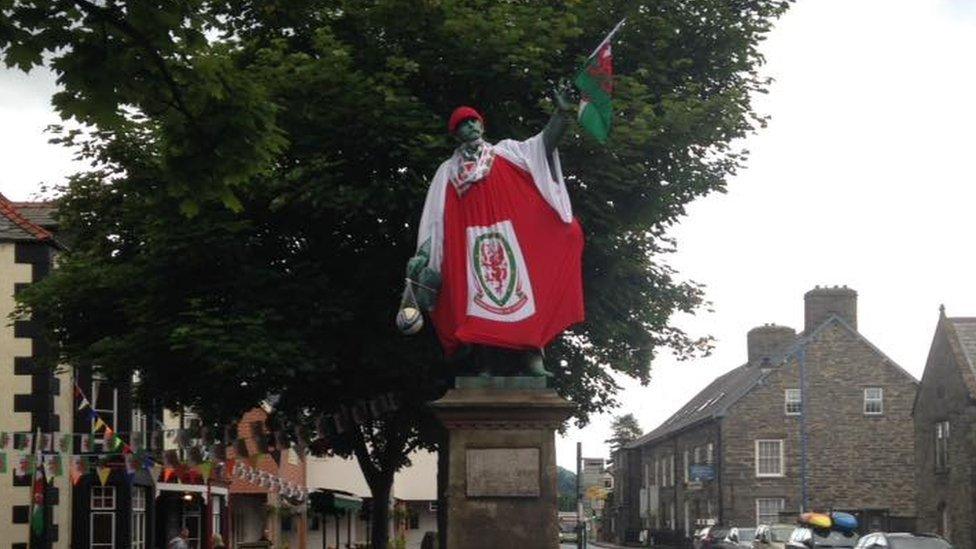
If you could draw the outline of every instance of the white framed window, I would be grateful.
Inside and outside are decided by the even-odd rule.
[[[88,546],[91,549],[115,549],[115,522],[116,516],[114,512],[92,512],[90,515],[90,528],[89,530],[90,542]]]
[[[878,387],[870,387],[864,389],[864,415],[879,415],[883,414],[883,389]]]
[[[683,478],[685,482],[690,481],[690,451],[686,448],[683,453]]]
[[[131,514],[131,549],[145,549],[146,545],[146,487],[134,486],[132,488],[131,505],[132,509]]]
[[[756,462],[756,477],[780,477],[784,476],[784,449],[783,440],[756,440],[755,446]]]
[[[792,389],[785,389],[785,393],[784,397],[785,403],[785,415],[800,415],[802,407],[801,393],[800,389],[790,388]]]
[[[937,471],[944,471],[948,469],[948,453],[950,430],[950,426],[948,421],[943,421],[935,423],[935,467]]]
[[[92,409],[97,413],[98,417],[114,431],[117,431],[118,390],[107,383],[105,380],[95,377],[92,381],[91,395],[92,399],[91,404]],[[105,441],[103,437],[99,436],[95,438],[94,444],[97,451],[105,448]],[[95,427],[96,421],[92,419],[92,432],[95,432]]]
[[[702,463],[701,458],[702,460],[702,449],[704,449],[700,446],[696,446],[694,449],[694,459],[693,463],[696,464],[700,464]]]
[[[714,446],[712,442],[709,442],[706,446],[706,461],[705,463],[710,465],[713,464],[714,452]]]
[[[780,523],[779,517],[779,513],[785,509],[785,498],[756,498],[756,525],[768,525]]]
[[[92,486],[90,493],[91,502],[90,503],[90,509],[94,511],[115,510],[116,506],[116,492],[114,486]]]

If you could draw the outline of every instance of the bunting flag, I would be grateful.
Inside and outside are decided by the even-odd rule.
[[[111,468],[104,466],[98,466],[96,469],[98,478],[100,482],[101,486],[105,486],[111,473]]]
[[[18,455],[16,467],[14,472],[16,476],[23,477],[29,476],[33,460],[33,455],[26,453],[22,453]]]
[[[85,466],[83,465],[82,456],[74,455],[76,456],[71,456],[70,477],[72,484],[76,486],[81,477],[85,475]]]
[[[44,467],[39,466],[35,468],[35,472],[32,493],[31,527],[36,536],[41,536],[44,532],[44,502],[45,484],[46,486]]]
[[[60,454],[47,454],[43,456],[43,465],[48,482],[53,483],[55,477],[63,475],[63,469],[62,458]]]
[[[96,416],[94,427],[94,432],[98,432],[102,429],[108,427],[106,423],[99,417]]]
[[[124,463],[126,474],[130,483],[133,481],[135,474],[137,470],[137,461],[134,455],[130,454],[124,454]]]
[[[81,453],[91,453],[94,448],[94,437],[91,433],[80,435],[80,447]]]
[[[208,461],[200,464],[196,466],[204,482],[205,483],[209,482],[213,468],[213,463]]]

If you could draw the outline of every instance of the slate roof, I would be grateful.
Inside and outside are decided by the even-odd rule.
[[[657,428],[626,445],[627,448],[634,448],[707,420],[723,415],[726,409],[750,390],[762,378],[764,369],[756,365],[745,364],[718,377]]]
[[[50,231],[32,221],[12,202],[0,193],[0,241],[51,241],[54,245],[54,236]]]
[[[657,428],[626,445],[626,448],[635,448],[703,422],[722,417],[729,407],[751,391],[770,370],[761,366],[747,363],[726,373],[716,379]],[[798,335],[793,344],[783,352],[781,356],[772,360],[772,365],[778,365],[793,357],[823,330],[832,323],[840,325],[869,346],[880,356],[911,380],[917,384],[916,378],[888,357],[847,322],[837,315],[831,315],[812,331]],[[972,322],[971,357],[976,360],[976,319],[966,319]]]
[[[57,230],[58,222],[55,216],[57,210],[56,203],[52,201],[39,201],[35,202],[12,202],[13,206],[26,218],[31,222],[53,232]]]
[[[950,325],[950,333],[954,334],[958,349],[959,358],[966,363],[958,365],[968,370],[962,372],[963,378],[968,386],[971,394],[976,397],[976,352],[976,318],[972,317],[947,317],[943,319]]]

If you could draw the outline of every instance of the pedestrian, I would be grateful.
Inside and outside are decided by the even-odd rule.
[[[189,549],[188,541],[189,531],[188,529],[184,527],[180,531],[179,535],[173,538],[167,545],[167,549]]]
[[[222,538],[221,534],[218,533],[213,535],[212,542],[212,549],[226,549],[226,546]]]

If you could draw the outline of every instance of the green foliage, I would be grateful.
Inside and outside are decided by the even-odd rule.
[[[636,418],[631,412],[626,414],[615,416],[611,424],[611,436],[605,442],[610,446],[611,454],[616,451],[622,446],[638,438],[642,435],[642,431]]]
[[[397,391],[403,400],[400,412],[340,436],[332,450],[357,456],[375,491],[406,463],[406,451],[438,440],[424,402],[437,397],[453,375],[429,330],[421,337],[403,338],[393,324],[406,259],[413,253],[416,226],[429,179],[451,148],[444,119],[457,104],[471,104],[485,113],[489,137],[525,138],[541,130],[551,107],[545,99],[558,78],[571,76],[602,35],[623,15],[629,19],[614,49],[617,67],[614,132],[605,148],[576,133],[561,148],[575,209],[587,234],[584,268],[587,320],[547,351],[548,360],[558,368],[555,387],[578,405],[578,420],[614,405],[613,370],[647,382],[653,357],[664,349],[684,358],[709,349],[709,340],[690,337],[668,322],[675,312],[692,312],[703,303],[702,287],[679,279],[663,258],[675,246],[666,233],[692,200],[723,188],[747,158],[735,143],[765,122],[751,107],[750,94],[765,91],[757,45],[789,3],[785,0],[534,1],[434,0],[13,0],[0,3],[0,54],[7,66],[27,70],[44,63],[57,73],[60,89],[52,101],[63,118],[80,121],[88,131],[63,131],[58,138],[94,164],[91,171],[72,177],[60,200],[61,224],[71,243],[54,274],[19,296],[45,322],[59,361],[97,366],[120,379],[140,373],[143,401],[195,407],[211,418],[230,418],[272,393],[291,418],[306,418],[378,393]]]
[[[577,499],[576,492],[576,473],[562,467],[557,467],[557,487],[559,511],[575,511]]]

